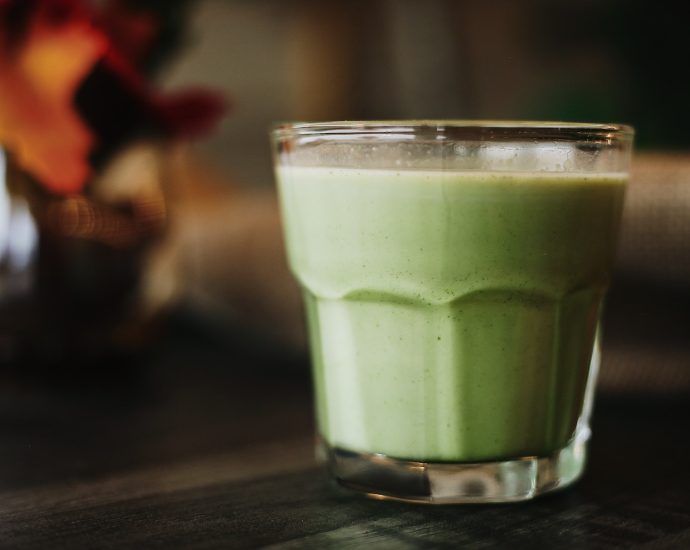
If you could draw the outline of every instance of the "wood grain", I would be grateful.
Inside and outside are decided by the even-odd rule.
[[[518,505],[431,507],[372,501],[333,486],[314,461],[310,391],[307,377],[276,365],[269,366],[177,348],[155,356],[137,378],[121,386],[47,388],[15,381],[0,386],[0,548],[361,548],[532,548],[536,547],[581,548],[687,548],[690,540],[690,443],[684,421],[690,411],[688,398],[601,397],[596,408],[591,460],[585,478],[570,490]]]

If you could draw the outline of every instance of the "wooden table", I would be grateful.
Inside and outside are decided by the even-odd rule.
[[[0,381],[0,548],[250,548],[260,546],[283,548],[454,548],[458,547],[555,548],[607,548],[637,545],[643,548],[690,548],[690,440],[687,420],[690,407],[687,399],[614,398],[601,395],[596,408],[591,459],[586,477],[572,489],[525,504],[505,505],[430,507],[371,501],[332,486],[314,462],[310,389],[305,371],[290,365],[249,356],[209,353],[180,344],[153,355],[140,366],[59,383],[4,376]]]

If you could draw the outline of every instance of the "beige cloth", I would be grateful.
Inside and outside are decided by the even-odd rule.
[[[690,393],[690,154],[637,154],[634,160],[625,206],[612,297],[607,314],[608,333],[604,332],[603,361],[599,386],[602,391],[629,393]]]
[[[640,277],[661,284],[671,284],[690,289],[690,155],[638,154],[634,161],[626,198],[617,266],[620,272]]]

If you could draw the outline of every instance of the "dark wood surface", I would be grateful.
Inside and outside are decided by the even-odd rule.
[[[183,346],[173,346],[138,365],[127,365],[92,379],[72,374],[64,381],[58,374],[28,380],[16,375],[0,377],[0,548],[248,548],[268,546],[278,548],[620,548],[690,548],[690,408],[687,398],[600,397],[596,406],[591,458],[585,479],[571,489],[524,504],[432,507],[372,501],[332,486],[314,460],[310,387],[304,370],[262,358],[206,353]]]

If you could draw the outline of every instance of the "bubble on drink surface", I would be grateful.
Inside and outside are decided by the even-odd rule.
[[[560,172],[572,170],[574,168],[572,158],[574,151],[572,144],[555,142],[551,143],[539,144],[533,146],[535,155],[542,171],[555,172]]]
[[[498,170],[508,170],[519,169],[523,163],[525,150],[524,145],[515,143],[498,143],[494,144],[482,144],[480,151],[481,162],[484,168]]]

